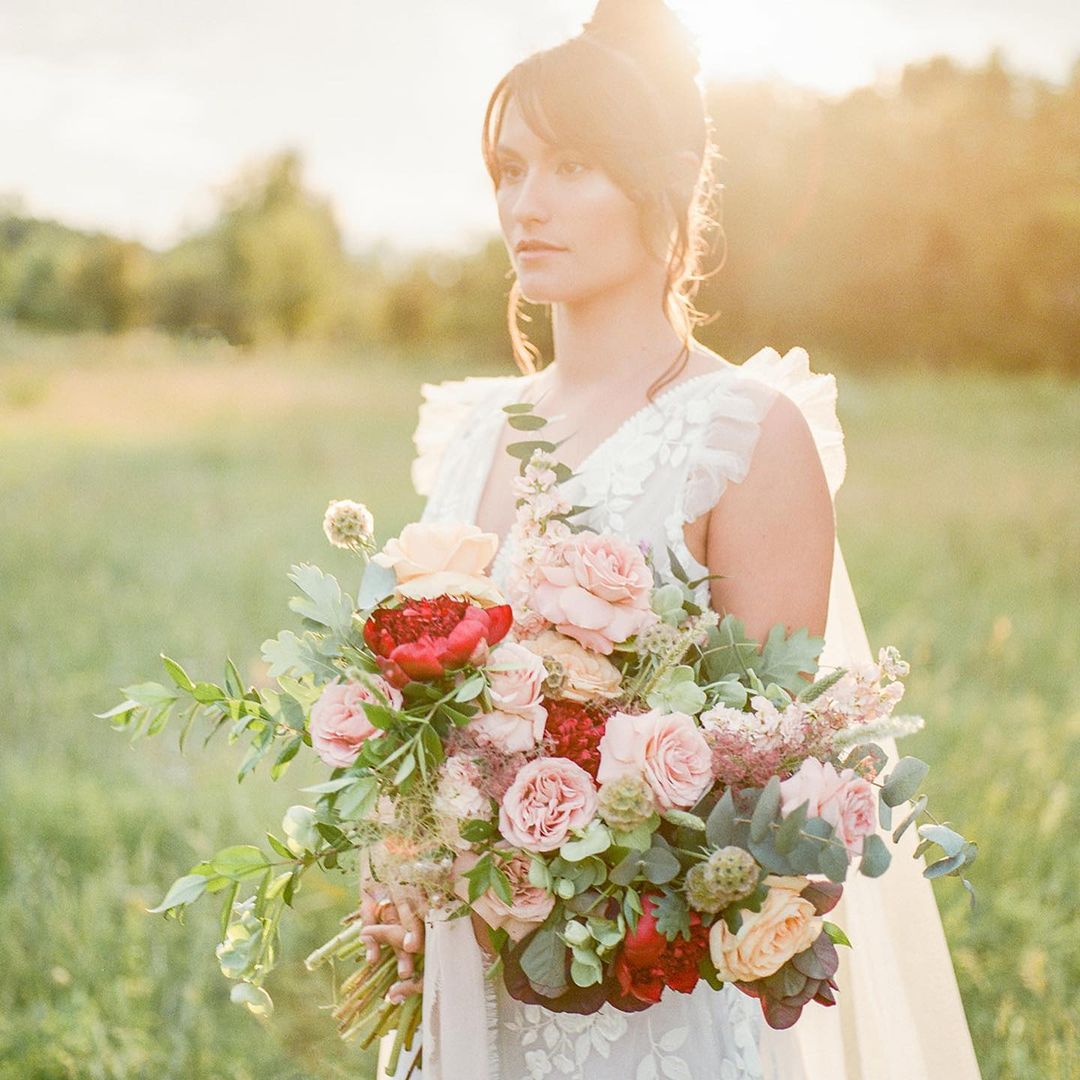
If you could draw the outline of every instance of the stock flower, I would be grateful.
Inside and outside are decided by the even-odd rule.
[[[741,910],[741,926],[734,934],[723,919],[715,920],[709,931],[710,956],[720,978],[729,982],[748,982],[772,975],[789,960],[810,946],[822,932],[822,919],[816,915],[814,904],[799,894],[809,883],[806,877],[779,877],[770,875],[764,879],[769,891],[760,911]]]
[[[581,767],[564,758],[544,757],[532,760],[519,769],[514,781],[503,797],[500,809],[499,828],[503,837],[509,844],[534,852],[555,850],[566,840],[571,830],[584,828],[595,816],[597,808],[597,791],[592,779]]]
[[[417,600],[448,596],[467,597],[493,604],[500,604],[504,598],[484,572],[496,553],[499,541],[497,534],[483,532],[474,524],[413,522],[405,526],[399,536],[387,542],[382,551],[371,558],[376,564],[394,570],[399,596]]]
[[[381,704],[379,697],[367,683],[351,680],[343,682],[336,678],[327,684],[310,711],[309,730],[313,748],[324,763],[334,768],[346,767],[354,762],[364,741],[376,733],[377,729],[369,722],[363,704]],[[396,710],[402,703],[401,693],[380,676],[371,675],[370,680]]]
[[[463,666],[466,662],[481,663],[486,659],[488,649],[503,639],[511,627],[512,613],[510,605],[502,604],[483,608],[447,596],[429,600],[404,601],[401,606],[375,609],[364,624],[363,635],[365,642],[375,655],[385,677],[393,686],[401,687],[411,680],[428,680],[442,677],[448,670]]]
[[[577,640],[585,647],[606,655],[612,652],[615,644],[621,643],[658,619],[650,604],[653,575],[639,548],[616,537],[586,530],[572,535],[558,545],[554,563],[536,566],[536,582],[532,591],[531,606],[562,633]]]
[[[331,544],[337,547],[350,549],[357,547],[370,551],[374,543],[374,522],[370,511],[362,504],[349,500],[336,500],[330,502],[324,516],[323,526],[324,532]]]

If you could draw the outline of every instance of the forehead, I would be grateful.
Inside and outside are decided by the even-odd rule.
[[[507,156],[543,158],[556,153],[559,148],[539,137],[527,124],[523,113],[515,99],[509,99],[502,117],[495,152]]]

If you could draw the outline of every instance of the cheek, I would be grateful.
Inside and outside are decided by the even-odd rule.
[[[572,203],[573,223],[572,235],[579,241],[576,251],[602,263],[610,261],[625,266],[627,259],[634,261],[644,256],[645,252],[640,232],[638,207],[605,177],[599,176],[579,185]]]

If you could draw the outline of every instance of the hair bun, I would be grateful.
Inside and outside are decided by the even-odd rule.
[[[584,25],[583,33],[590,35],[627,54],[640,63],[652,77],[664,82],[676,77],[693,79],[701,71],[697,43],[676,13],[661,0],[599,0],[591,19]]]

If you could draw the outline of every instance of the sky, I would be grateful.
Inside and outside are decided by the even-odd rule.
[[[161,248],[213,220],[222,188],[244,167],[289,146],[302,152],[308,185],[331,199],[349,247],[357,251],[381,240],[407,249],[477,243],[498,229],[491,189],[479,152],[480,127],[488,96],[500,77],[521,57],[576,34],[595,8],[594,0],[307,0],[98,0],[93,5],[60,0],[0,0],[0,202],[84,228],[99,228]],[[999,46],[1009,67],[1063,82],[1080,54],[1080,15],[1073,0],[756,0],[753,5],[706,0],[668,0],[698,37],[705,75],[719,80],[775,77],[834,96],[861,84],[894,79],[905,62],[942,52],[974,65]]]

